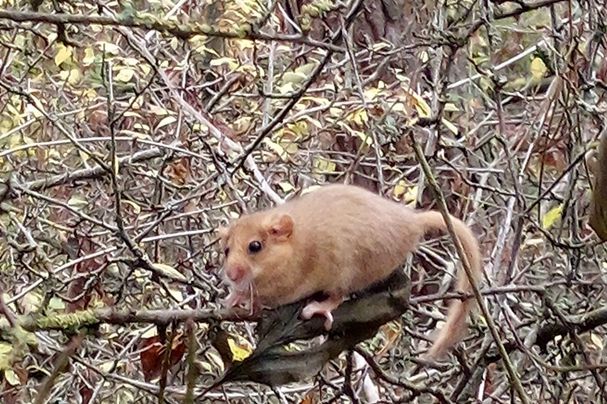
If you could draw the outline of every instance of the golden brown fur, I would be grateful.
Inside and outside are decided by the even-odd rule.
[[[255,292],[256,303],[271,307],[291,303],[320,291],[336,298],[336,307],[340,299],[386,278],[415,250],[424,234],[431,229],[446,230],[445,224],[440,213],[416,211],[355,186],[327,185],[275,208],[241,217],[222,233],[223,245],[230,250],[223,267],[228,276],[236,277],[238,281],[231,281],[235,294],[242,297],[252,285]],[[451,305],[446,325],[441,331],[430,351],[431,356],[438,357],[456,342],[466,327],[466,316],[474,304],[471,299],[463,303],[458,301]],[[481,257],[476,239],[464,223],[452,216],[452,222],[477,280],[481,273]],[[469,291],[470,285],[464,272],[460,271],[458,278],[458,290]],[[261,250],[253,253],[248,250],[250,243],[255,241],[261,242]]]

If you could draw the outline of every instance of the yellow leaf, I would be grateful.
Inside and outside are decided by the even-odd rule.
[[[38,310],[40,307],[42,302],[42,298],[39,293],[32,292],[25,295],[22,300],[22,305],[24,312],[24,314],[28,314]]]
[[[224,57],[220,58],[214,59],[210,61],[210,66],[215,67],[215,66],[226,65],[231,69],[236,69],[239,65],[239,64],[236,59],[228,57]]]
[[[68,200],[67,204],[71,207],[77,210],[78,210],[87,206],[88,206],[89,202],[83,197],[79,195],[74,195]]]
[[[330,116],[335,117],[341,117],[343,113],[342,109],[340,108],[335,107],[331,107],[330,106],[329,111]]]
[[[295,69],[295,72],[304,74],[307,76],[311,74],[318,65],[318,61],[312,61],[314,62],[307,63],[300,66]]]
[[[80,72],[78,69],[73,69],[69,70],[64,70],[60,72],[59,77],[60,75],[61,80],[66,81],[70,84],[77,84],[81,77]]]
[[[123,113],[124,118],[125,117],[132,117],[142,119],[144,118],[138,112],[130,110],[128,110]]]
[[[363,132],[359,131],[352,131],[353,134],[361,139],[367,146],[371,146],[373,143],[373,138],[369,135]]]
[[[145,339],[154,337],[158,335],[158,331],[157,327],[149,327],[144,333],[140,335],[140,339],[141,338]],[[134,332],[133,330],[133,335],[135,335],[139,334],[140,331],[139,330],[135,330]]]
[[[19,379],[15,372],[11,369],[6,369],[4,372],[4,377],[8,384],[12,386],[17,386],[21,384]]]
[[[407,113],[408,110],[403,102],[396,102],[392,104],[392,111],[397,112],[403,113]]]
[[[303,137],[308,135],[309,133],[307,122],[303,120],[299,120],[298,122],[292,123],[286,125],[289,130],[298,138]]]
[[[598,348],[602,350],[603,348],[603,339],[597,334],[593,332],[593,333],[590,334],[590,338],[593,344]]]
[[[34,347],[38,345],[38,341],[35,333],[24,330],[21,326],[18,325],[12,329],[14,339],[21,344],[25,344]]]
[[[146,76],[150,74],[152,69],[151,68],[148,64],[140,64],[138,67],[142,72],[144,76]]]
[[[183,301],[183,295],[181,291],[173,288],[168,288],[167,290],[174,300],[179,301],[179,302]]]
[[[157,115],[162,116],[167,115],[170,113],[167,109],[159,107],[155,105],[149,105],[148,108],[149,112],[155,115]]]
[[[284,181],[286,182],[281,182],[278,184],[283,191],[284,192],[286,193],[294,190],[294,186],[288,182]]]
[[[301,343],[293,342],[291,343],[289,343],[283,346],[285,351],[293,353],[294,352],[301,352],[304,348]]]
[[[116,56],[120,54],[120,47],[114,44],[106,42],[100,42],[99,45],[100,49],[106,53]]]
[[[282,159],[286,154],[286,152],[283,147],[279,144],[267,138],[264,138],[264,143]]]
[[[289,94],[295,92],[295,88],[293,84],[289,82],[288,82],[277,87],[276,90],[278,93],[283,95],[285,94]]]
[[[351,121],[355,123],[360,126],[362,126],[368,121],[368,117],[367,112],[362,108],[360,108],[350,113],[346,119],[346,120]]]
[[[84,52],[84,56],[82,60],[82,63],[86,66],[92,64],[95,60],[94,49],[92,48],[86,48]]]
[[[13,348],[11,344],[5,343],[0,343],[0,371],[4,370],[9,369],[12,361],[12,356]]]
[[[393,193],[396,198],[400,198],[406,191],[408,187],[407,181],[401,180],[394,186]]]
[[[177,120],[177,118],[173,116],[167,116],[160,121],[157,126],[156,129],[159,129],[163,127],[176,122]]]
[[[44,116],[40,109],[36,108],[36,106],[32,104],[28,103],[26,106],[26,113],[36,118],[40,118]]]
[[[232,354],[235,361],[242,361],[248,357],[252,353],[252,349],[248,345],[242,344],[237,343],[233,338],[228,338],[228,344],[230,348]]]
[[[458,128],[452,123],[449,121],[443,118],[441,121],[453,134],[457,135],[459,132]]]
[[[114,361],[112,360],[110,360],[96,365],[96,368],[105,373],[111,371],[114,366]]]
[[[56,66],[60,66],[63,62],[67,61],[72,55],[72,51],[71,47],[65,47],[65,46],[61,44],[62,45],[58,45],[58,50],[56,54],[54,59]]]
[[[141,207],[136,203],[132,201],[128,200],[123,200],[124,203],[131,206],[132,207],[135,214],[139,214],[141,211]]]
[[[335,163],[329,160],[318,156],[313,159],[313,168],[314,166],[316,172],[327,172],[332,173],[335,171],[336,165]]]
[[[83,89],[82,96],[88,99],[89,101],[97,97],[97,93],[95,89],[93,88],[89,88],[84,90]]]
[[[403,201],[408,205],[415,205],[417,199],[418,193],[418,187],[419,186],[416,185],[409,187],[403,198]]]
[[[246,39],[238,39],[233,42],[235,46],[239,48],[241,50],[254,49],[255,45],[254,41]]]
[[[129,82],[132,78],[134,75],[134,70],[130,68],[124,67],[122,67],[115,76],[114,78],[116,81],[125,82]]]
[[[128,66],[136,66],[140,64],[141,62],[139,59],[135,58],[123,58],[121,62]]]
[[[376,42],[378,43],[374,43],[372,47],[373,51],[377,52],[383,49],[392,47],[394,45],[389,44],[386,42]]]
[[[429,106],[423,98],[414,92],[410,90],[409,94],[414,100],[414,105],[420,117],[429,118],[431,115],[431,110]]]
[[[154,263],[153,265],[155,269],[163,275],[169,277],[169,278],[178,279],[183,281],[187,281],[187,278],[181,273],[171,266],[165,264],[159,263]]]
[[[531,62],[530,69],[533,81],[538,81],[542,79],[544,76],[547,70],[546,66],[541,58],[535,57]]]
[[[563,207],[564,206],[560,205],[552,209],[545,214],[542,219],[542,228],[546,230],[547,230],[552,227],[561,216],[562,211]]]
[[[364,91],[364,96],[365,100],[369,102],[374,100],[377,96],[383,93],[383,90],[379,88],[369,88]]]

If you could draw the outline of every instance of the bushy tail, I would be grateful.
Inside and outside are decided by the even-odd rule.
[[[427,355],[432,358],[438,358],[454,345],[462,338],[467,326],[466,322],[468,315],[474,306],[476,302],[474,298],[463,300],[454,300],[449,308],[446,322],[434,342]],[[477,239],[467,225],[457,218],[450,216],[455,233],[461,244],[468,261],[476,285],[480,281],[482,274],[482,260]],[[420,219],[424,226],[424,230],[427,231],[435,229],[447,232],[447,227],[445,222],[441,213],[436,211],[419,212]],[[472,290],[468,277],[463,268],[458,269],[457,284],[457,291],[466,293],[470,293]]]

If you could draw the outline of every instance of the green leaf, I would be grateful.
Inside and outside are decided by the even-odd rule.
[[[51,309],[55,311],[61,311],[65,310],[65,303],[62,299],[55,297],[54,297],[50,299],[48,306]]]

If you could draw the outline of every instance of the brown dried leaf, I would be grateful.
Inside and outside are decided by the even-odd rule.
[[[141,367],[146,381],[149,381],[159,376],[161,372],[163,359],[165,354],[166,344],[161,343],[159,335],[149,338],[143,339],[139,346],[141,350],[140,355]],[[169,368],[180,362],[187,348],[182,334],[180,333],[173,338],[171,349]]]

